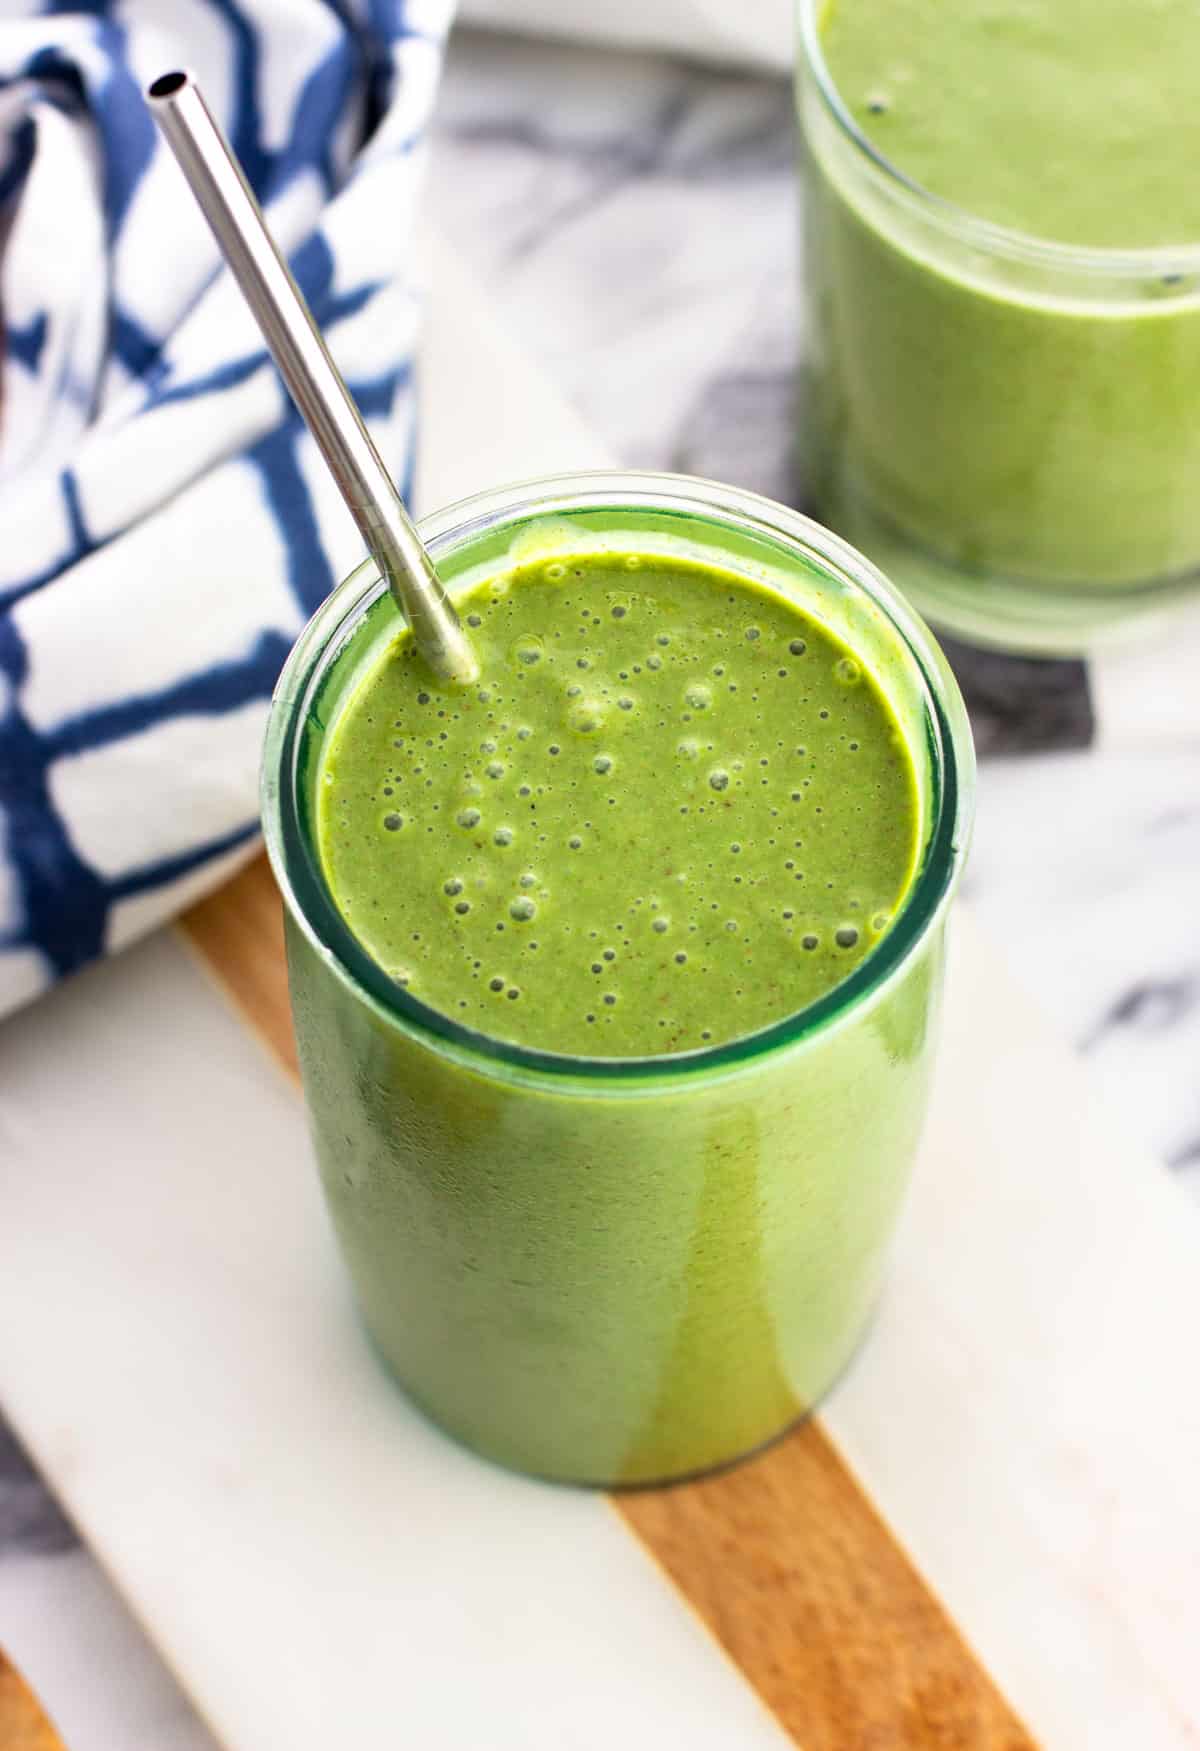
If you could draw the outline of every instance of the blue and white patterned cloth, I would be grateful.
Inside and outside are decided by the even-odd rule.
[[[189,66],[224,125],[397,480],[407,482],[411,455],[411,366],[417,307],[409,271],[414,195],[452,0],[76,0],[0,11],[0,290],[5,342],[0,405],[0,1013],[97,956],[126,944],[226,875],[255,846],[257,769],[269,695],[283,658],[303,622],[363,549],[141,97],[146,82],[173,65]]]

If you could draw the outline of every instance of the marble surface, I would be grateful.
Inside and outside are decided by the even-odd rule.
[[[455,42],[444,95],[430,201],[502,318],[623,462],[719,475],[787,499],[796,490],[789,457],[796,344],[796,254],[790,93],[782,79],[704,71],[673,61],[469,35]],[[967,884],[977,916],[1016,976],[1090,1063],[1114,1128],[1141,1142],[1200,1196],[1200,1052],[1200,723],[1154,702],[1154,735],[1105,738],[1082,751],[989,758],[981,769],[979,829]],[[0,1644],[29,1649],[30,1676],[49,1690],[72,1751],[199,1751],[212,1741],[11,1440],[0,1438]],[[1031,706],[1057,700],[1067,739],[1080,737],[1080,676],[1024,676],[991,674],[991,742],[1012,746],[1012,725],[1028,725]]]

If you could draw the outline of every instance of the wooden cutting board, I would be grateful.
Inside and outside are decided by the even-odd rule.
[[[815,1417],[754,1459],[716,1476],[657,1491],[615,1493],[614,1509],[739,1667],[797,1744],[809,1751],[1027,1751],[1035,1742],[856,1480]],[[191,946],[291,1076],[299,1078],[288,1000],[280,900],[267,860],[261,855],[228,885],[186,914],[181,926]]]
[[[64,1744],[34,1694],[0,1648],[0,1751],[66,1751]]]

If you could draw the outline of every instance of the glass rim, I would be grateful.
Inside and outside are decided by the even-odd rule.
[[[1165,274],[1200,274],[1200,242],[1156,245],[1139,248],[1115,248],[1072,245],[996,223],[931,190],[899,168],[860,127],[840,93],[826,61],[820,40],[819,16],[829,0],[798,0],[800,41],[804,59],[827,114],[841,134],[871,169],[925,219],[931,219],[944,231],[994,255],[1004,255],[1028,265],[1080,275],[1139,280],[1161,279]],[[1187,288],[1180,297],[1196,297],[1195,288]]]
[[[824,1034],[830,1026],[879,997],[936,928],[957,886],[970,835],[974,800],[974,751],[964,704],[946,660],[921,618],[868,560],[822,524],[759,495],[691,476],[615,470],[563,474],[514,483],[460,500],[422,519],[417,526],[436,559],[459,549],[488,528],[576,511],[674,511],[714,525],[758,532],[789,547],[865,596],[881,611],[920,682],[931,773],[931,823],[915,875],[889,930],[848,976],[821,996],[767,1026],[735,1039],[682,1052],[628,1057],[590,1056],[543,1051],[496,1038],[435,1010],[389,977],[353,934],[334,905],[298,805],[297,750],[308,706],[330,659],[386,589],[373,560],[362,562],[325,599],[298,636],[275,685],[266,733],[260,786],[265,844],[284,905],[314,949],[359,1000],[442,1056],[480,1072],[527,1079],[565,1092],[572,1081],[596,1091],[600,1084],[653,1085],[737,1071]]]

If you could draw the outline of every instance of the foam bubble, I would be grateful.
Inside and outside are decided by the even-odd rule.
[[[572,729],[581,734],[594,734],[604,726],[605,714],[602,702],[593,698],[584,698],[571,707],[568,713],[568,721]]]

